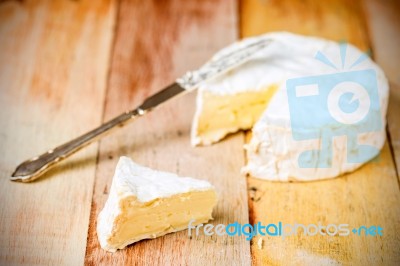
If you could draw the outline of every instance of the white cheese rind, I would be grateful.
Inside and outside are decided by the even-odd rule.
[[[382,126],[380,131],[360,134],[358,138],[360,144],[370,144],[381,150],[386,138],[385,128],[389,89],[388,82],[381,68],[369,58],[348,70],[363,52],[348,43],[345,63],[342,70],[341,54],[338,43],[320,38],[302,36],[284,32],[276,32],[244,40],[227,47],[215,55],[215,58],[221,56],[240,46],[263,39],[269,39],[273,42],[263,50],[254,55],[251,60],[226,74],[200,86],[198,95],[196,112],[192,129],[192,145],[204,142],[200,136],[196,136],[196,128],[197,120],[201,113],[201,107],[203,103],[201,98],[202,92],[206,91],[219,95],[228,95],[242,92],[259,90],[272,85],[278,85],[279,87],[262,116],[253,128],[252,140],[246,147],[248,159],[247,165],[242,168],[242,172],[257,178],[276,181],[287,181],[294,180],[305,181],[332,178],[356,169],[376,155],[372,154],[361,163],[348,163],[346,159],[347,150],[345,137],[334,137],[333,164],[331,168],[301,168],[298,164],[298,157],[300,153],[307,150],[318,149],[321,142],[317,139],[313,140],[297,141],[293,140],[286,86],[286,81],[292,78],[331,74],[337,73],[341,71],[352,71],[368,69],[372,69],[376,71]],[[334,68],[315,59],[316,52],[324,54],[339,70]]]

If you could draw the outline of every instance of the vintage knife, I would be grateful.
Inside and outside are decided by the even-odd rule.
[[[102,137],[112,129],[120,127],[124,125],[129,121],[141,116],[159,106],[166,101],[186,92],[194,89],[203,82],[211,79],[245,62],[255,53],[266,47],[270,42],[270,40],[261,40],[247,45],[210,61],[197,70],[188,72],[174,83],[145,100],[140,106],[133,110],[124,113],[120,115],[87,133],[80,136],[39,156],[35,157],[20,164],[12,175],[11,180],[15,181],[28,182],[35,180],[42,174],[48,170],[58,162],[68,157],[79,150]]]

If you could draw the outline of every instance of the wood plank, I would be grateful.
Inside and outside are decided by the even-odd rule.
[[[126,249],[113,254],[106,252],[99,247],[96,232],[96,219],[107,198],[113,172],[119,156],[126,154],[141,164],[157,169],[174,172],[183,176],[190,176],[211,181],[220,193],[219,202],[215,211],[213,223],[248,222],[246,182],[239,172],[244,162],[242,147],[244,136],[239,134],[215,146],[200,148],[192,148],[189,143],[189,132],[194,111],[195,94],[191,93],[171,102],[106,139],[101,142],[99,164],[97,169],[90,223],[86,261],[87,265],[123,265],[207,265],[211,263],[215,265],[245,265],[250,263],[250,252],[249,243],[242,238],[222,237],[206,237],[202,235],[197,238],[189,239],[186,231],[172,234],[153,240],[145,240],[130,246]],[[147,96],[159,90],[189,69],[195,68],[201,64],[220,48],[234,41],[237,37],[236,1],[171,1],[154,3],[150,1],[122,1],[119,10],[117,33],[107,97],[105,119],[109,119],[115,115],[138,104]]]
[[[114,14],[114,1],[0,1],[0,145],[2,153],[0,160],[0,265],[78,265],[83,263],[85,254],[86,240],[94,180],[97,145],[91,146],[47,174],[37,182],[26,184],[11,182],[9,177],[17,164],[94,127],[100,123],[104,98],[109,54],[113,32]]]
[[[248,178],[249,196],[250,222],[270,223],[274,222],[307,224],[312,223],[333,224],[346,223],[353,227],[379,225],[384,228],[384,235],[380,237],[363,237],[351,235],[346,237],[305,236],[301,234],[283,239],[275,237],[263,237],[264,241],[262,249],[257,246],[258,237],[251,245],[253,263],[257,265],[317,265],[322,264],[369,265],[397,265],[400,260],[399,248],[400,242],[397,233],[400,229],[400,195],[395,170],[389,147],[386,143],[383,149],[379,161],[367,164],[355,172],[333,180],[308,183],[274,183]],[[318,1],[314,0],[302,1],[269,1],[243,0],[241,4],[241,33],[243,37],[270,31],[285,30],[310,35],[315,35],[337,40],[344,40],[354,44],[363,50],[369,49],[368,35],[360,1]]]
[[[365,8],[367,16],[370,33],[371,43],[374,48],[374,57],[384,70],[390,82],[390,97],[388,109],[388,132],[397,168],[398,177],[400,177],[399,171],[400,167],[400,81],[399,67],[400,57],[400,19],[399,15],[400,11],[400,2],[394,0],[378,1],[365,0]]]

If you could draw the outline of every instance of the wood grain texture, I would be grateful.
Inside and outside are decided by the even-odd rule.
[[[393,0],[379,1],[365,0],[365,7],[370,33],[372,46],[374,49],[374,57],[378,64],[382,67],[390,82],[390,96],[388,110],[388,128],[390,140],[397,168],[398,177],[399,177],[400,161],[400,75],[399,71],[400,65],[400,6],[400,2]]]
[[[353,265],[398,265],[400,261],[400,239],[397,233],[400,229],[400,194],[395,170],[388,143],[383,148],[378,162],[368,163],[359,170],[338,179],[309,183],[274,183],[248,178],[249,196],[250,222],[268,223],[273,222],[311,224],[309,223],[334,224],[347,223],[352,227],[379,225],[384,228],[384,235],[380,237],[355,236],[341,237],[305,236],[301,233],[284,239],[273,237],[263,237],[264,241],[262,249],[257,246],[258,237],[252,243],[252,257],[254,265],[316,265],[325,264],[334,265],[338,264]],[[354,44],[364,51],[370,47],[362,6],[359,1],[273,1],[243,0],[241,4],[241,35],[244,37],[269,31],[284,30],[305,34],[325,37],[336,40],[345,40]]]
[[[72,138],[98,125],[101,121],[108,63],[114,23],[114,5],[112,1],[0,1],[0,145],[2,153],[0,160],[0,265],[81,265],[84,260],[90,205],[94,180],[97,145],[92,146],[48,173],[37,182],[29,184],[16,183],[9,181],[9,177],[17,164],[44,151]]]
[[[365,30],[365,21],[362,12],[360,2],[356,0],[330,0],[326,1],[310,0],[289,0],[285,1],[275,0],[240,0],[240,33],[241,37],[251,36],[273,31],[289,31],[305,35],[318,36],[339,41],[345,41],[355,45],[364,51],[369,49],[368,36]]]
[[[189,239],[186,231],[176,233],[152,240],[145,240],[132,245],[126,249],[112,254],[100,249],[96,233],[96,219],[107,198],[114,170],[119,156],[124,155],[129,156],[139,163],[159,170],[170,171],[182,176],[188,176],[208,180],[215,185],[219,193],[219,202],[214,212],[214,224],[238,221],[242,223],[248,222],[246,182],[239,172],[244,160],[242,146],[244,136],[240,134],[212,147],[196,148],[190,147],[189,134],[195,103],[195,94],[192,93],[170,102],[101,142],[100,155],[95,184],[90,222],[86,260],[86,265],[135,265],[246,265],[250,263],[250,244],[242,238],[222,237],[207,237],[203,235]],[[217,50],[237,39],[236,2],[225,1],[121,1],[119,12],[115,45],[111,68],[104,119],[108,119],[127,109],[131,109],[148,96],[164,87],[186,71],[200,66]]]

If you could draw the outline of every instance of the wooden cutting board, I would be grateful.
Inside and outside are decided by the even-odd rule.
[[[109,0],[95,1],[0,1],[0,145],[3,155],[0,159],[0,265],[20,264],[29,265],[112,265],[298,265],[338,264],[353,265],[395,265],[400,263],[400,239],[397,234],[400,229],[400,195],[398,173],[395,165],[400,166],[400,77],[398,73],[400,37],[399,4],[394,0],[383,3],[371,0],[291,1],[266,0],[146,1]],[[366,51],[371,50],[374,58],[384,69],[391,82],[391,95],[388,118],[388,140],[377,162],[367,164],[355,172],[333,180],[308,183],[273,183],[240,176],[239,170],[246,162],[242,147],[248,135],[238,133],[211,147],[194,148],[189,145],[190,125],[194,110],[194,92],[169,103],[71,158],[32,184],[11,183],[7,178],[19,162],[64,142],[133,107],[189,69],[197,68],[219,49],[240,38],[278,30],[284,30],[349,42]],[[187,232],[180,232],[153,240],[142,241],[116,253],[107,253],[99,247],[96,232],[96,218],[107,198],[115,165],[120,155],[126,155],[147,166],[211,181],[219,191],[220,197],[213,223],[250,222],[347,223],[353,226],[379,225],[385,229],[382,237],[355,236],[343,237],[307,237],[301,234],[285,239],[263,236],[262,247],[258,246],[258,236],[250,242],[240,237],[206,237],[188,238]]]

